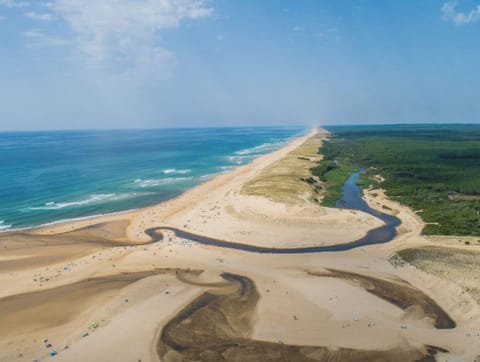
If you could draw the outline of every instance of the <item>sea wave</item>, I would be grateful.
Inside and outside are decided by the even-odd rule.
[[[229,165],[225,166],[221,166],[218,168],[224,171],[228,171],[236,167],[237,166],[232,165]]]
[[[237,151],[232,155],[227,157],[228,161],[237,165],[245,164],[251,161],[256,157],[276,150],[286,143],[284,142],[271,142],[269,143],[264,143],[260,145],[245,149]]]
[[[146,194],[134,193],[123,193],[119,194],[115,193],[109,194],[94,194],[90,195],[85,199],[77,201],[67,202],[60,202],[58,203],[54,201],[46,202],[43,206],[31,207],[27,208],[30,210],[55,210],[73,207],[77,207],[84,206],[97,203],[118,201],[132,198],[140,196]]]
[[[5,230],[11,228],[12,225],[5,224],[4,220],[0,220],[0,230]]]
[[[191,178],[193,177],[181,177],[177,178],[171,177],[170,178],[158,179],[138,179],[134,180],[134,183],[138,186],[142,188],[150,187],[154,187],[164,185],[180,182],[182,182],[193,179]]]
[[[199,177],[202,180],[207,180],[212,178],[218,175],[219,174],[214,174],[214,173],[212,174],[206,174]]]
[[[239,156],[248,155],[256,155],[270,152],[279,148],[285,143],[283,142],[271,142],[269,143],[264,143],[260,145],[235,152],[236,155],[241,155]]]
[[[255,155],[238,155],[234,156],[229,156],[227,157],[229,162],[234,163],[237,165],[239,165],[247,163],[255,158]]]
[[[187,174],[191,172],[191,170],[189,169],[179,169],[181,170],[173,169],[165,169],[161,171],[165,174]]]

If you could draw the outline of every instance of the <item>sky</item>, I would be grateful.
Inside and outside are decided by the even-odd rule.
[[[212,126],[246,126],[399,123],[480,123],[480,0],[439,1],[435,0],[328,0],[64,0],[0,0],[0,130],[193,127]]]

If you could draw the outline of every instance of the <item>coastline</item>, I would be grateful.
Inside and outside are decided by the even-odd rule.
[[[420,235],[421,223],[411,209],[387,199],[381,192],[375,197],[367,192],[365,199],[372,208],[388,205],[402,221],[397,237],[389,243],[373,245],[341,252],[279,255],[254,253],[199,244],[165,231],[163,241],[149,244],[150,237],[144,232],[152,227],[173,227],[204,235],[265,247],[302,247],[317,243],[320,238],[336,245],[354,240],[380,224],[373,216],[351,210],[327,209],[306,200],[298,204],[282,204],[263,197],[241,194],[242,186],[274,162],[280,162],[290,152],[299,148],[312,132],[280,149],[203,183],[170,200],[150,207],[56,224],[0,236],[2,255],[0,262],[0,304],[9,307],[0,311],[3,327],[0,331],[0,361],[45,359],[50,351],[40,342],[46,337],[53,345],[60,361],[115,360],[170,361],[182,355],[170,345],[163,345],[162,332],[174,333],[179,316],[207,293],[225,296],[221,303],[233,303],[224,313],[234,327],[238,312],[250,318],[236,330],[241,334],[221,337],[255,346],[267,346],[274,352],[285,348],[315,348],[331,357],[348,361],[360,356],[380,356],[384,359],[402,358],[406,360],[429,356],[428,346],[437,346],[451,354],[437,353],[437,358],[455,356],[461,359],[476,358],[476,340],[464,335],[479,333],[480,307],[454,283],[419,270],[411,265],[395,266],[389,260],[397,251],[409,247],[421,247],[433,243]],[[238,305],[236,289],[241,280],[249,285],[251,302]],[[438,329],[434,321],[440,314],[455,322],[455,328]],[[197,333],[209,333],[208,324],[188,324]],[[371,285],[381,290],[400,291],[390,295],[372,293]],[[90,328],[92,321],[98,322],[99,328]],[[391,298],[403,301],[400,305],[391,302]]]
[[[201,176],[200,179],[206,176],[205,180],[194,186],[181,192],[180,194],[152,205],[105,213],[95,214],[85,216],[62,219],[42,224],[17,228],[11,228],[0,230],[0,235],[7,233],[35,231],[54,226],[57,226],[63,224],[74,223],[92,220],[119,216],[132,213],[138,212],[149,208],[156,207],[164,203],[169,202],[181,197],[185,193],[193,189],[211,181],[218,177],[232,172],[241,167],[247,166],[257,159],[271,154],[272,152],[260,155],[251,160],[250,162],[244,165],[237,165],[233,166],[227,170],[219,172],[215,174],[210,174]],[[305,135],[297,136],[293,137],[285,142],[285,145],[274,151],[275,152],[287,146],[292,142],[300,138],[304,138],[313,131],[311,130],[306,131]]]
[[[323,208],[316,204],[308,203],[304,205],[287,206],[259,197],[241,194],[242,186],[269,165],[281,159],[320,131],[313,129],[306,134],[293,139],[280,149],[254,159],[249,164],[240,166],[192,188],[187,190],[179,196],[155,205],[118,214],[109,214],[34,228],[30,232],[41,234],[56,234],[90,226],[100,223],[127,219],[130,223],[126,233],[127,238],[135,242],[144,243],[150,239],[144,230],[163,226],[183,229],[201,235],[207,235],[225,240],[268,247],[273,245],[279,247],[335,245],[350,242],[364,236],[372,228],[380,226],[383,222],[374,217],[359,211]],[[332,222],[343,224],[343,229],[332,230],[329,225]],[[214,204],[218,211],[208,210],[205,204]],[[284,218],[286,223],[282,226],[278,224],[278,220]],[[298,240],[299,233],[305,234],[302,239]],[[318,235],[324,235],[320,244]]]
[[[254,131],[244,128],[233,127],[228,129],[196,130],[185,132],[180,129],[172,130],[137,131],[125,133],[114,142],[105,134],[95,148],[89,148],[88,140],[82,132],[73,132],[64,140],[61,135],[46,135],[56,144],[60,154],[58,158],[48,157],[31,165],[22,150],[21,145],[12,140],[12,153],[21,152],[17,164],[5,164],[4,180],[0,194],[3,201],[0,230],[5,232],[36,228],[49,224],[136,210],[154,205],[176,197],[187,190],[231,169],[250,162],[254,158],[282,147],[292,139],[305,134],[309,129],[297,127],[288,128],[274,127]],[[40,139],[33,133],[32,141],[38,151],[48,153],[49,143],[42,144]],[[142,137],[146,139],[141,147],[134,141]],[[220,136],[222,141],[214,142]],[[110,152],[115,146],[117,151]]]

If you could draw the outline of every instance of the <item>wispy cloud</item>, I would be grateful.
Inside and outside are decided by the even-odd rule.
[[[458,26],[464,25],[476,22],[480,20],[480,5],[478,5],[473,9],[467,13],[457,11],[458,0],[448,1],[448,2],[444,3],[441,9],[442,13],[442,19],[445,21],[451,21]]]
[[[39,48],[52,47],[63,46],[67,44],[67,40],[52,36],[48,35],[38,30],[29,30],[22,33],[23,36],[28,39],[28,46],[34,48]]]
[[[49,21],[53,19],[53,17],[51,13],[40,13],[32,12],[28,12],[24,14],[27,18],[35,20],[44,21]]]
[[[9,8],[26,7],[30,5],[31,4],[27,1],[11,0],[0,0],[0,6],[4,6]]]
[[[292,29],[292,31],[297,32],[305,32],[306,28],[306,27],[302,25],[303,26],[294,26]]]
[[[129,70],[136,68],[154,68],[158,65],[160,71],[175,60],[172,52],[160,45],[162,31],[168,29],[179,27],[182,21],[189,19],[198,19],[211,16],[214,11],[207,0],[106,0],[98,1],[76,0],[51,0],[46,6],[69,25],[74,35],[74,44],[89,66],[101,68],[105,67]]]
[[[6,17],[0,15],[0,21],[2,21],[6,20]]]

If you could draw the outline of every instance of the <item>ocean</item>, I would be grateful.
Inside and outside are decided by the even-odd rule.
[[[304,128],[243,128],[158,129],[152,130],[64,131],[0,133],[0,231],[29,227],[62,220],[127,210],[151,205],[170,199],[218,174],[247,163],[256,157],[279,148],[292,138],[307,132]]]

